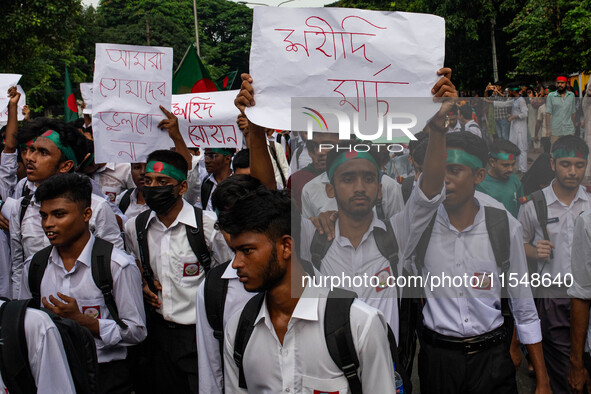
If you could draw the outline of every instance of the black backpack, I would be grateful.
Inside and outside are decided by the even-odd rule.
[[[201,187],[201,205],[203,210],[206,210],[210,197],[211,196],[214,184],[210,179],[210,177],[214,175],[209,175],[204,179],[202,184]]]
[[[342,371],[347,379],[352,394],[363,394],[362,386],[358,372],[359,362],[352,335],[350,324],[350,308],[357,295],[353,292],[342,289],[335,288],[328,295],[324,319],[324,327],[326,344],[331,358]],[[254,328],[254,323],[264,300],[265,293],[259,293],[246,304],[241,314],[237,328],[234,346],[234,360],[239,370],[239,387],[247,389],[242,360],[249,340]],[[388,338],[391,355],[395,365],[399,365],[398,361],[396,339],[388,325]],[[405,392],[411,392],[411,388],[407,388],[407,382],[403,376]]]
[[[0,347],[0,369],[3,381],[11,394],[32,394],[38,391],[30,368],[24,322],[27,308],[32,304],[32,299],[28,300],[6,301],[0,308],[0,336],[2,340]],[[90,331],[72,320],[61,317],[48,310],[42,310],[49,315],[58,329],[62,340],[69,367],[77,394],[91,394],[96,392],[98,365],[95,341]]]
[[[401,189],[404,203],[406,204],[412,192],[414,183],[414,176],[410,176],[403,179],[401,186]]]
[[[547,232],[548,216],[547,203],[544,194],[542,190],[537,190],[528,196],[520,199],[520,201],[522,204],[528,201],[532,200],[536,214],[537,219],[542,231],[544,241],[545,240],[549,240],[548,230]],[[550,257],[553,258],[553,253],[551,250]],[[530,241],[530,243],[533,242],[533,237]]]
[[[140,257],[140,262],[142,266],[143,276],[147,282],[148,286],[153,293],[157,295],[157,291],[154,285],[154,274],[150,264],[149,249],[146,228],[147,223],[152,211],[148,210],[138,215],[136,219],[135,225]],[[201,209],[194,207],[197,228],[186,225],[187,238],[190,244],[192,250],[197,257],[206,274],[208,273],[211,265],[211,256],[206,244],[203,228],[203,213]]]
[[[225,306],[225,302],[228,289],[228,279],[222,279],[222,276],[231,261],[229,261],[221,265],[212,268],[205,277],[204,290],[204,301],[207,318],[209,324],[213,330],[213,336],[218,340],[221,358],[223,363],[223,319]]]
[[[487,206],[485,206],[485,221],[489,239],[497,265],[507,278],[510,262],[510,241],[509,222],[506,210]],[[415,264],[419,274],[422,275],[426,253],[431,237],[437,214],[436,212],[429,224],[423,233],[419,241],[415,250]],[[508,343],[510,344],[513,333],[513,325],[514,323],[509,304],[507,288],[506,286],[501,289],[501,310],[505,323],[505,328],[508,334]],[[419,310],[413,311],[413,316],[417,316],[415,329],[421,326],[422,322],[422,303],[415,300],[412,305]]]
[[[126,329],[127,325],[120,319],[116,303],[112,293],[113,287],[113,280],[111,272],[111,255],[114,244],[96,237],[92,250],[92,259],[91,265],[92,275],[95,285],[101,290],[106,305],[112,318],[121,328]],[[41,283],[53,246],[49,246],[34,254],[29,268],[28,279],[29,288],[32,296],[32,307],[41,308],[41,302],[40,291]]]
[[[131,195],[136,188],[131,188],[126,190],[123,194],[121,198],[118,206],[121,211],[125,214],[131,202]]]

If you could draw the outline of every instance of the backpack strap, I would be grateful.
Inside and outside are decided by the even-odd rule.
[[[399,250],[396,237],[390,221],[388,220],[382,220],[382,221],[386,227],[386,232],[379,228],[374,228],[373,232],[377,247],[381,254],[389,261],[392,271],[391,275],[398,275],[397,265],[398,267],[399,258],[398,254]]]
[[[402,182],[402,186],[401,187],[403,199],[405,204],[408,200],[412,192],[413,187],[414,183],[414,177],[410,176],[405,178]]]
[[[113,287],[113,280],[111,270],[111,257],[114,244],[96,237],[92,250],[92,255],[91,266],[92,276],[96,286],[100,289],[103,295],[106,306],[113,320],[123,329],[127,329],[127,325],[119,318],[118,309],[112,293]]]
[[[213,335],[219,344],[221,358],[223,361],[223,319],[225,306],[225,302],[228,289],[228,279],[222,279],[223,272],[224,273],[231,261],[229,261],[221,265],[212,268],[206,276],[204,286],[204,301],[206,314],[208,322],[213,330]]]
[[[265,297],[265,293],[259,293],[250,299],[245,306],[240,316],[235,337],[234,349],[234,353],[233,357],[236,364],[239,369],[239,387],[247,390],[247,387],[243,367],[243,359],[246,347],[254,328],[254,323],[262,306]]]
[[[33,197],[33,195],[31,194],[27,194],[29,195],[24,196],[21,201],[21,205],[19,217],[19,222],[22,226],[22,222],[26,213],[26,211]]]
[[[547,204],[544,193],[541,189],[531,194],[531,199],[533,202],[537,218],[542,231],[543,236],[544,240],[549,240],[548,230],[547,232],[548,216]],[[550,257],[553,258],[553,252],[551,251]]]
[[[328,295],[324,317],[324,327],[326,343],[329,353],[334,362],[343,372],[348,381],[350,390],[352,394],[362,394],[362,387],[359,375],[357,371],[359,367],[359,361],[353,340],[350,323],[350,309],[353,302],[357,295],[353,292],[338,288],[334,288]]]
[[[275,142],[273,141],[269,141],[269,150],[271,154],[271,155],[275,162],[282,181],[283,188],[285,188],[287,184],[285,177],[285,174],[284,174],[278,159],[278,156],[276,151]]]
[[[122,196],[118,206],[120,210],[124,213],[126,212],[130,205],[131,201],[131,195],[136,188],[131,188],[126,190]]]
[[[194,207],[196,222],[196,229],[190,226],[186,226],[187,238],[192,250],[197,257],[201,266],[207,274],[211,265],[211,257],[205,241],[203,222],[203,212],[200,208]]]
[[[488,234],[495,259],[497,265],[505,275],[509,272],[510,258],[510,239],[509,224],[506,210],[485,206],[485,220]],[[501,309],[504,317],[511,316],[511,312],[509,306],[507,288],[503,287],[501,290]]]
[[[0,347],[0,369],[4,383],[10,393],[24,394],[37,393],[34,377],[30,368],[24,321],[27,308],[31,302],[30,298],[29,300],[24,300],[6,301],[0,308],[0,336],[2,340]]]
[[[331,245],[332,245],[332,241],[329,241],[326,234],[321,234],[316,230],[313,237],[310,248],[311,258],[311,262],[314,267],[318,270],[320,270],[321,263]]]
[[[430,241],[437,215],[437,211],[433,216],[430,222],[424,231],[415,249],[415,264],[419,275],[422,275],[422,271],[424,267],[424,263],[425,259],[426,251]]]
[[[52,250],[52,246],[49,246],[34,254],[29,267],[28,278],[28,283],[32,298],[31,306],[37,308],[41,307],[40,287],[43,276],[48,263],[48,260]]]
[[[138,245],[140,261],[142,268],[142,273],[143,277],[146,281],[149,288],[154,294],[158,294],[154,284],[154,274],[150,264],[149,250],[147,237],[146,226],[152,211],[150,209],[139,214],[136,218],[135,226]]]
[[[213,181],[210,180],[211,175],[207,177],[206,177],[203,182],[201,186],[201,203],[202,209],[206,209],[212,192],[213,186],[214,186]]]
[[[380,198],[376,200],[376,204],[375,206],[378,219],[383,220],[385,219],[385,212],[383,206],[383,202],[382,198]]]

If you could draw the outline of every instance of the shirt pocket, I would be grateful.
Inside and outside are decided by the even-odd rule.
[[[88,299],[77,299],[77,302],[80,309],[81,313],[89,317],[99,319],[103,319],[107,318],[108,312],[106,307],[104,303],[104,297]]]
[[[199,279],[202,275],[203,268],[199,262],[198,258],[191,254],[180,258],[180,262],[176,267],[176,271],[175,276],[177,277],[181,287],[190,287],[195,286],[199,283]]]
[[[302,394],[345,394],[349,393],[348,381],[344,376],[328,379],[323,379],[311,377],[303,375],[302,378]]]

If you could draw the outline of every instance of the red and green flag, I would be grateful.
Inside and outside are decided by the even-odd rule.
[[[65,79],[64,102],[64,121],[69,122],[78,119],[78,109],[76,99],[74,95],[67,66],[66,65],[65,72]]]
[[[216,81],[216,85],[217,85],[219,90],[231,90],[232,86],[237,75],[237,71],[232,71]]]
[[[181,63],[174,74],[173,79],[172,90],[173,94],[179,94],[205,92],[217,91],[218,89],[216,85],[211,78],[209,72],[197,55],[195,45],[191,43]]]

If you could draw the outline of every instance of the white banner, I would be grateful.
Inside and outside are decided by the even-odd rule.
[[[96,44],[96,53],[92,102],[93,113],[92,122],[95,145],[95,159],[96,163],[107,162],[137,162],[144,161],[149,153],[158,149],[168,149],[172,144],[167,131],[159,129],[157,125],[165,116],[158,107],[170,108],[172,93],[172,72],[173,48],[122,45],[112,44]]]
[[[83,111],[83,114],[92,114],[92,103],[93,87],[93,83],[80,83],[80,89],[81,95],[85,105],[85,107]]]
[[[304,8],[256,7],[254,13],[250,62],[250,71],[254,84],[256,106],[247,109],[246,113],[251,122],[270,128],[291,129],[291,98],[296,97],[315,97],[338,98],[341,106],[353,110],[363,116],[370,103],[382,114],[395,110],[388,105],[387,97],[432,97],[431,89],[440,77],[435,73],[443,66],[445,43],[445,23],[443,19],[434,15],[339,8]],[[433,105],[432,113],[436,112],[438,105]]]
[[[181,133],[188,147],[217,147],[242,148],[242,134],[237,125],[237,117],[240,113],[233,103],[239,90],[227,91],[173,95],[172,100],[171,112],[177,116]]]

